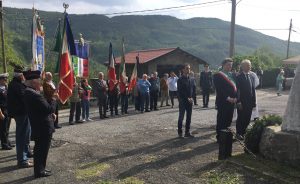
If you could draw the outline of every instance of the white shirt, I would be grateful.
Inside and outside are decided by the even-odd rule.
[[[168,81],[169,90],[172,91],[177,91],[177,83],[178,77],[177,76],[175,77],[169,77],[167,83]]]

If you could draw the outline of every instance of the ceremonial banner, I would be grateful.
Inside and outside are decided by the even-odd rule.
[[[89,63],[88,59],[79,58],[78,56],[73,56],[72,59],[72,61],[74,73],[75,76],[80,77],[87,78],[89,74]]]
[[[36,10],[34,10],[34,12],[32,22],[32,65],[31,69],[34,70],[38,70],[42,72],[43,72],[44,68],[45,61],[44,46],[44,34],[43,25],[42,25],[38,14]]]
[[[64,25],[62,40],[62,47],[60,61],[59,76],[60,78],[58,90],[59,90],[59,97],[60,101],[64,104],[72,94],[72,91],[74,83],[74,73],[72,67],[72,55],[76,55],[76,50],[73,36],[69,22],[68,14],[65,14]]]
[[[112,49],[112,45],[110,42],[109,51],[109,58],[108,73],[109,86],[109,90],[112,91],[115,85],[116,81],[115,65],[115,60],[114,55]]]
[[[129,86],[128,89],[129,92],[133,90],[136,85],[137,80],[138,76],[137,77],[138,73],[138,71],[137,67],[138,69],[139,60],[139,56],[136,56],[136,62],[134,67],[133,70],[130,80]]]
[[[122,52],[121,61],[119,69],[119,78],[121,82],[125,83],[126,81],[126,75],[125,60],[125,50],[124,41],[124,37],[122,40]]]
[[[89,43],[86,43],[86,42],[83,44],[81,43],[77,40],[75,40],[75,44],[76,50],[77,55],[72,57],[72,60],[74,72],[75,76],[80,77],[82,77],[87,78],[89,74],[89,59],[88,61],[89,55]]]

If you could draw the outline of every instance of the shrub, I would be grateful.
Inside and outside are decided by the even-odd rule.
[[[279,75],[280,69],[281,68],[273,68],[271,69],[265,70],[262,78],[262,84],[263,88],[271,87],[275,87],[276,85],[276,80],[278,73]]]
[[[282,119],[280,116],[276,115],[266,115],[261,118],[263,119],[256,120],[251,129],[248,129],[245,136],[245,142],[246,146],[251,152],[255,153],[259,153],[259,145],[264,128],[268,126],[281,125],[282,123]]]

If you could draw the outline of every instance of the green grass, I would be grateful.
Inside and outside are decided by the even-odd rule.
[[[210,171],[205,173],[201,176],[208,178],[206,179],[206,183],[211,184],[221,184],[219,183],[226,184],[233,184],[240,183],[240,176],[236,173],[231,173],[227,171],[213,170]]]
[[[269,160],[264,159],[258,156],[257,159],[255,159],[249,155],[247,154],[242,154],[234,156],[230,160],[230,162],[236,163],[245,167],[249,168],[249,169],[261,174],[266,175],[291,183],[300,183],[300,166],[299,168],[295,168],[284,164]]]
[[[129,177],[127,178],[126,178],[122,180],[114,182],[110,181],[99,181],[98,184],[144,184],[144,181],[141,180],[135,177]]]
[[[109,164],[101,163],[91,163],[83,165],[78,169],[76,171],[76,178],[79,179],[88,179],[93,177],[100,176],[106,171],[110,168],[110,166]]]

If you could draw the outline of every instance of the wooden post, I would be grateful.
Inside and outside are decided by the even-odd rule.
[[[6,73],[7,71],[6,58],[5,53],[4,34],[4,26],[3,15],[3,11],[2,0],[0,0],[0,12],[1,10],[0,14],[1,28],[1,37],[2,47],[2,51],[3,67],[3,72]]]

